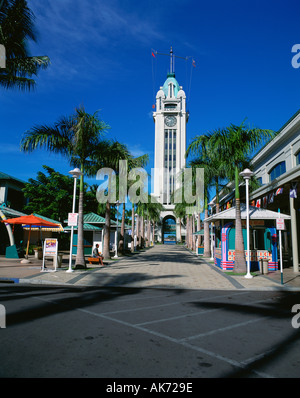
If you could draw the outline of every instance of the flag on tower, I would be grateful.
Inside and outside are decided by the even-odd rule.
[[[195,60],[193,58],[192,63],[193,67],[196,67]]]
[[[152,53],[151,53],[154,58],[156,57],[154,50],[152,50]]]

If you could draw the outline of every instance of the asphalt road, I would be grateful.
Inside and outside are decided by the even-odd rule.
[[[198,378],[263,377],[300,377],[300,343],[297,313],[292,313],[292,307],[300,302],[299,293],[277,291],[232,291],[119,288],[82,288],[10,285],[0,284],[0,303],[6,311],[6,328],[0,328],[1,339],[0,352],[0,378],[63,378],[67,377],[82,378],[178,378],[191,379]]]

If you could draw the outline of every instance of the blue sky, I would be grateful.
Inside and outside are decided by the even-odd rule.
[[[19,145],[23,133],[38,124],[51,124],[61,116],[72,114],[77,106],[83,105],[88,112],[93,113],[99,109],[101,119],[111,126],[108,136],[126,144],[135,156],[147,153],[151,156],[149,167],[153,167],[154,143],[154,123],[152,117],[152,107],[156,93],[165,80],[169,65],[168,57],[159,56],[154,60],[151,54],[151,49],[168,54],[172,45],[175,55],[195,58],[196,68],[191,68],[191,61],[176,60],[175,71],[178,82],[186,91],[190,116],[187,128],[187,144],[197,135],[232,123],[239,124],[245,119],[252,126],[277,130],[299,109],[300,70],[292,67],[292,46],[300,42],[299,14],[300,6],[297,0],[238,0],[216,1],[190,0],[166,0],[160,1],[138,0],[28,0],[28,4],[35,14],[39,42],[30,46],[33,55],[49,55],[52,66],[38,74],[36,90],[28,93],[1,90],[0,97],[1,136],[0,157],[0,170],[24,181],[35,177],[45,164],[67,175],[71,168],[66,159],[40,151],[29,154],[20,154]],[[98,183],[95,179],[88,183]]]

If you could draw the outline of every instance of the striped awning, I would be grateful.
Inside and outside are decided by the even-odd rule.
[[[31,232],[32,231],[39,231],[58,232],[63,232],[64,230],[62,224],[57,221],[35,213],[33,213],[34,215],[35,216],[45,220],[59,225],[54,227],[40,226],[31,226]],[[25,230],[29,230],[30,228],[30,226],[28,225],[23,225],[23,227]]]

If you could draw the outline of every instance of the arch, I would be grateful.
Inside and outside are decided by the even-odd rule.
[[[176,244],[176,220],[174,216],[172,215],[167,215],[163,218],[162,223],[162,240],[164,244]]]

